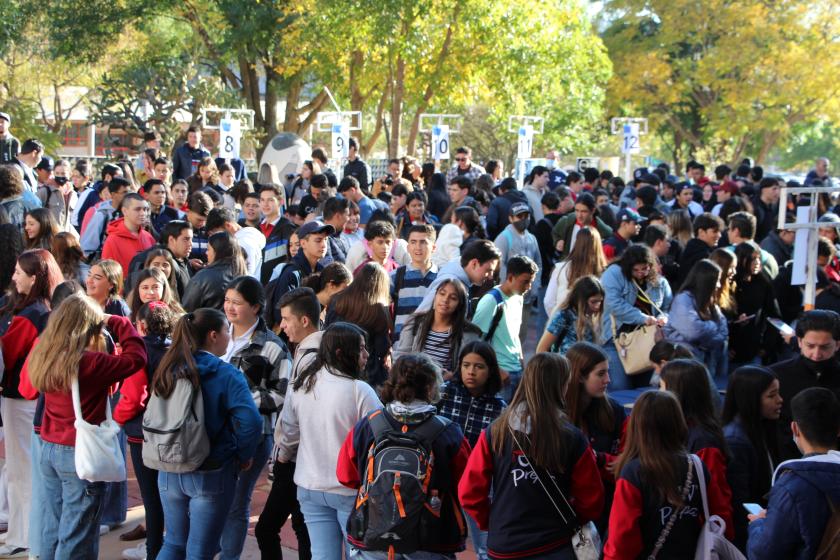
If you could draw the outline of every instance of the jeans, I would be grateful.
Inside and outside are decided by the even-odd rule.
[[[251,498],[255,485],[261,474],[274,444],[272,434],[264,436],[257,447],[251,468],[240,473],[236,486],[233,499],[221,537],[221,551],[220,560],[234,560],[239,558],[243,549],[249,524]]]
[[[73,447],[43,442],[41,449],[40,474],[42,479],[42,496],[45,510],[42,522],[39,558],[43,560],[87,559],[98,557],[99,541],[99,525],[103,506],[105,482],[88,482],[78,478],[75,467],[75,451]]]
[[[469,530],[469,534],[473,544],[477,560],[488,560],[487,546],[488,532],[480,530],[476,521],[468,514],[466,512],[464,516],[466,520]]]
[[[602,348],[607,356],[608,360],[609,375],[611,380],[609,386],[610,391],[626,390],[632,388],[631,380],[626,374],[624,368],[612,339],[603,344]]]
[[[144,465],[142,458],[142,443],[130,443],[129,447],[133,465],[145,511],[146,535],[146,548],[147,560],[155,560],[163,544],[164,522],[164,515],[158,485],[159,472]]]
[[[42,520],[45,514],[45,509],[42,478],[40,474],[40,465],[42,452],[43,442],[40,438],[39,434],[33,431],[31,435],[32,479],[32,505],[30,509],[29,524],[29,556],[39,556],[41,533]]]
[[[297,495],[309,535],[311,543],[312,556],[313,560],[340,560],[343,549],[348,559],[350,550],[346,543],[346,524],[355,504],[355,496],[317,491],[298,487]]]
[[[297,497],[297,487],[294,482],[295,462],[286,463],[275,462],[273,470],[274,478],[268,497],[255,529],[255,534],[261,554],[262,560],[277,560],[282,559],[282,553],[279,535],[280,530],[291,514],[292,525],[298,541],[298,556],[300,560],[310,560],[312,555],[309,536]]]
[[[176,474],[159,471],[158,484],[163,509],[166,530],[163,547],[158,555],[158,560],[212,560],[219,550],[219,536],[222,532],[230,505],[234,495],[238,470],[236,461],[232,459],[219,469]]]
[[[0,415],[3,419],[6,460],[9,509],[8,531],[6,537],[6,545],[27,548],[30,507],[32,502],[31,487],[32,464],[31,459],[31,438],[36,402],[22,399],[2,397],[2,405],[0,405]]]
[[[502,398],[508,403],[510,403],[513,396],[514,395],[522,377],[522,370],[518,371],[509,371],[509,377],[508,382],[502,389]]]

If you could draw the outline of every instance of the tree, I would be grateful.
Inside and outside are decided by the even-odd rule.
[[[605,5],[608,22],[603,36],[616,70],[609,88],[610,114],[618,116],[646,116],[679,169],[687,157],[700,157],[732,163],[751,153],[760,163],[775,146],[788,140],[793,126],[829,115],[837,110],[836,95],[840,86],[833,77],[840,68],[838,0],[816,3],[799,0],[787,2],[766,2],[762,0],[711,0],[700,3],[683,0],[608,0]]]

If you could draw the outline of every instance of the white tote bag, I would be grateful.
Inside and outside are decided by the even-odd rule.
[[[726,525],[725,521],[717,515],[710,515],[707,496],[706,483],[701,459],[692,453],[691,458],[694,464],[695,470],[700,488],[703,505],[705,520],[695,551],[695,560],[746,560],[745,556],[724,536]]]
[[[118,482],[126,480],[126,464],[119,443],[120,426],[112,418],[110,400],[106,393],[106,420],[100,425],[92,425],[84,420],[81,408],[78,378],[74,378],[72,382],[72,396],[75,418],[76,437],[75,444],[75,465],[77,474],[80,479],[89,481]]]

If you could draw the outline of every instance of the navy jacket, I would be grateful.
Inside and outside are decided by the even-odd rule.
[[[210,153],[203,145],[199,144],[198,148],[192,149],[186,142],[175,150],[173,154],[173,180],[182,179],[186,180],[196,172],[200,161],[206,157],[211,157]]]
[[[749,560],[804,560],[814,558],[830,516],[829,499],[840,506],[840,452],[832,451],[827,454],[811,456],[801,460],[786,461],[777,468],[765,519],[759,519],[749,524]]]

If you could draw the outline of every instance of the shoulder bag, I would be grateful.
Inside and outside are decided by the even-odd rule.
[[[695,550],[695,560],[746,560],[745,556],[724,536],[726,525],[723,519],[716,515],[710,515],[708,504],[705,478],[701,459],[696,455],[691,454],[691,458],[694,464],[701,493],[705,521]]]
[[[76,430],[75,449],[75,465],[77,476],[81,479],[93,482],[101,481],[106,482],[118,482],[126,480],[126,465],[119,443],[120,426],[112,418],[110,400],[106,392],[106,419],[101,425],[94,425],[85,421],[82,414],[78,378],[74,377],[72,383],[72,398],[75,417],[74,426]]]
[[[615,316],[611,315],[612,334],[614,343],[620,360],[628,376],[635,375],[649,370],[654,366],[650,361],[649,355],[652,348],[661,337],[661,328],[657,325],[639,325],[633,331],[617,333]],[[664,313],[642,289],[635,280],[633,280],[634,288],[649,301],[654,309],[664,316]]]

